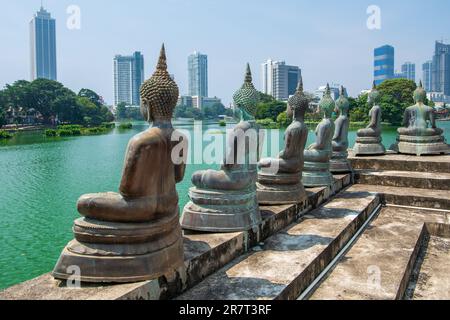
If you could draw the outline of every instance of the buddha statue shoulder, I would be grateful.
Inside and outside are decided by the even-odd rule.
[[[233,96],[235,104],[239,109],[241,114],[241,120],[233,129],[229,134],[227,141],[226,153],[225,158],[220,170],[205,170],[196,172],[192,177],[192,183],[198,188],[204,189],[227,190],[240,190],[245,189],[255,184],[257,172],[257,165],[259,158],[259,151],[261,140],[259,129],[255,119],[257,104],[259,100],[259,94],[252,84],[252,77],[250,67],[247,63],[247,69],[244,84]]]
[[[316,136],[316,140],[304,153],[305,161],[312,162],[327,162],[330,160],[332,153],[332,139],[335,130],[335,126],[331,118],[332,113],[335,107],[335,103],[331,96],[330,88],[328,83],[323,97],[319,104],[319,111],[323,113],[323,119],[318,125],[315,132]]]
[[[369,125],[364,129],[358,130],[357,135],[360,137],[377,137],[381,135],[382,110],[379,104],[381,98],[381,94],[377,89],[375,82],[374,81],[373,86],[371,91],[368,96],[368,103],[371,108],[369,112],[369,116],[370,120]]]
[[[285,148],[279,154],[278,158],[267,158],[260,161],[259,166],[263,171],[268,168],[278,168],[278,173],[297,173],[302,171],[303,167],[303,156],[308,134],[308,128],[304,121],[305,113],[309,106],[309,100],[303,91],[303,82],[301,77],[296,92],[288,101],[287,110],[287,116],[293,118],[293,120],[286,130],[284,138],[285,142]]]
[[[414,100],[415,104],[409,107],[405,110],[403,124],[404,127],[398,129],[399,134],[403,135],[418,136],[430,136],[441,135],[444,131],[441,129],[436,127],[435,117],[433,108],[426,105],[425,106],[426,92],[423,88],[421,81],[418,87],[414,93]]]
[[[340,96],[336,103],[336,107],[335,112],[339,114],[338,118],[335,121],[335,133],[332,140],[333,150],[335,152],[340,152],[347,151],[349,145],[348,136],[348,132],[350,123],[349,114],[349,102],[345,95],[345,90],[343,86],[341,86],[340,91]]]

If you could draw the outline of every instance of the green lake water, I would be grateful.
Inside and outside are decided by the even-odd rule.
[[[71,229],[74,219],[79,217],[75,204],[81,194],[108,191],[117,191],[120,180],[124,154],[129,138],[149,127],[147,123],[135,123],[132,130],[122,131],[116,129],[106,135],[59,138],[46,138],[40,133],[20,133],[8,141],[0,141],[0,289],[35,277],[50,271],[53,267],[62,249],[73,237]],[[192,164],[187,166],[185,180],[177,186],[180,197],[180,208],[188,202],[188,191],[191,186],[190,177],[195,170],[209,168],[218,168],[217,164]],[[393,128],[386,128],[383,136],[384,144],[388,147],[395,142],[397,131]],[[210,137],[224,137],[225,128],[221,128],[216,124],[205,125],[204,130],[211,129]],[[192,132],[192,122],[176,122],[175,127]],[[450,142],[450,122],[440,122],[439,126],[445,129],[446,139]],[[352,147],[357,134],[353,130],[348,136]],[[310,131],[308,145],[314,141],[314,132]],[[283,133],[279,131],[278,141],[282,147]],[[192,147],[191,153],[195,152]]]

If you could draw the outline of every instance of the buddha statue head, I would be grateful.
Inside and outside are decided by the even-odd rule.
[[[345,94],[345,89],[342,85],[340,88],[340,95],[337,101],[336,102],[336,107],[335,111],[340,113],[342,115],[348,115],[349,109],[350,104],[348,99]]]
[[[146,80],[141,87],[140,91],[141,99],[141,112],[145,120],[149,122],[158,121],[170,121],[172,117],[174,109],[177,103],[179,92],[177,84],[173,81],[168,72],[167,69],[166,57],[164,44],[163,43],[160,53],[160,55],[156,70],[150,79]]]
[[[233,96],[234,104],[241,110],[243,119],[246,120],[254,120],[257,110],[257,105],[259,101],[260,97],[259,93],[254,87],[252,80],[252,76],[249,64],[247,66],[244,84],[242,86]]]
[[[416,104],[418,103],[422,104],[425,102],[426,96],[426,92],[424,88],[423,89],[422,81],[420,81],[420,83],[416,90],[414,92],[414,100]]]
[[[381,98],[381,94],[380,93],[377,89],[375,81],[374,80],[372,89],[370,92],[368,96],[368,105],[372,107],[379,104]]]
[[[303,81],[301,75],[300,77],[295,94],[288,100],[288,106],[287,113],[288,117],[292,117],[292,115],[304,115],[304,114],[309,107],[309,98],[305,94],[303,90]]]
[[[319,104],[319,111],[323,113],[325,117],[329,118],[334,110],[335,108],[335,103],[332,97],[331,96],[331,92],[329,84],[327,84],[324,94]]]

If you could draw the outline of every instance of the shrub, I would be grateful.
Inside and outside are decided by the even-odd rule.
[[[56,137],[57,135],[57,131],[53,129],[49,129],[45,130],[45,135],[48,137]]]
[[[8,132],[4,130],[0,130],[0,139],[9,139],[13,137],[13,135]]]
[[[126,123],[122,123],[119,125],[119,129],[132,129],[133,126],[132,123],[128,122]]]
[[[219,122],[220,127],[221,126],[222,127],[226,127],[226,121],[222,120]]]

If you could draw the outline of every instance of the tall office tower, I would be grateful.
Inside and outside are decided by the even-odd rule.
[[[384,81],[388,79],[392,79],[394,76],[394,63],[395,61],[394,56],[395,52],[394,47],[389,45],[385,45],[374,50],[374,78],[376,85],[380,84]]]
[[[432,60],[425,62],[422,66],[423,76],[422,74],[424,88],[427,92],[431,92],[432,90]]]
[[[193,96],[208,97],[208,60],[207,55],[202,54],[198,52],[194,52],[193,54],[188,57],[188,75],[189,79],[188,86],[189,96]]]
[[[296,89],[301,73],[301,69],[297,66],[286,65],[285,61],[278,61],[266,60],[268,61],[262,64],[262,92],[272,96],[276,99],[282,101],[288,100],[291,95],[295,94]]]
[[[129,56],[116,55],[114,59],[114,87],[115,103],[116,107],[120,103],[125,103],[130,106],[140,106],[140,88],[144,80],[144,56],[139,52],[135,52],[133,55]]]
[[[402,75],[403,73],[403,77],[407,79],[415,82],[416,80],[415,64],[410,62],[406,62],[402,65],[401,70]]]
[[[31,80],[43,78],[57,81],[57,69],[56,46],[56,26],[55,19],[51,18],[50,13],[46,11],[42,6],[30,22],[30,36],[31,70]]]
[[[435,50],[435,54],[433,58],[432,77],[432,92],[441,92],[445,95],[450,96],[450,45],[445,44],[440,42],[436,42]]]
[[[261,71],[262,79],[262,88],[261,92],[265,94],[273,96],[273,69],[274,65],[280,63],[280,62],[269,59],[266,62],[261,65],[262,67],[262,73]]]

